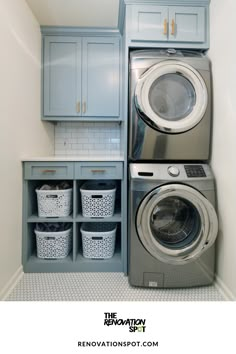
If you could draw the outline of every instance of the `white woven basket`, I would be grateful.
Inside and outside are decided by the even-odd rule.
[[[70,215],[72,210],[72,189],[58,190],[42,190],[36,189],[38,206],[38,213],[39,217],[65,217]]]
[[[107,181],[93,182],[95,181],[89,181],[84,183],[80,189],[81,194],[82,206],[82,215],[85,217],[110,217],[114,214],[115,202],[116,191],[116,187],[115,183]]]
[[[35,230],[36,238],[37,252],[37,256],[38,258],[49,259],[59,259],[67,257],[67,256],[70,252],[72,245],[72,228],[68,229],[69,230],[58,232],[42,232]]]
[[[83,255],[85,258],[96,259],[108,259],[112,257],[115,249],[116,233],[117,226],[116,223],[83,223],[80,230],[82,235],[82,239]]]

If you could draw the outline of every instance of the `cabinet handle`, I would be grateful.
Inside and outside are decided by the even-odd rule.
[[[99,169],[101,170],[97,169],[99,170],[91,170],[92,173],[104,173],[107,171],[105,170]]]
[[[167,35],[167,29],[168,23],[166,18],[164,21],[164,29],[163,34],[166,35]]]
[[[171,23],[171,35],[175,35],[175,20],[173,19]]]
[[[83,113],[86,113],[86,102],[83,102]]]
[[[80,101],[78,101],[77,104],[77,113],[80,113]]]
[[[47,170],[42,170],[42,173],[56,173],[56,170],[52,170],[46,169]]]

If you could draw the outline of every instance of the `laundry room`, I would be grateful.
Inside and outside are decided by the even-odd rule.
[[[234,115],[236,110],[234,24],[235,2],[231,0],[34,0],[0,0],[1,67],[1,175],[0,297],[1,303],[50,302],[138,302],[218,302],[236,302],[236,243],[235,230],[236,170],[234,158],[236,122]]]

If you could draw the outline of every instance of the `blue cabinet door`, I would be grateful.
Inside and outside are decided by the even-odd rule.
[[[134,5],[132,8],[132,35],[131,33],[132,40],[143,40],[166,41],[168,38],[168,8],[164,6],[148,5]]]
[[[206,9],[203,7],[183,7],[177,6],[179,7],[169,7],[169,41],[180,42],[203,42],[207,39],[205,37],[206,31]]]
[[[120,89],[119,80],[120,76],[119,59],[120,55],[119,48],[119,38],[99,37],[87,37],[83,39],[83,55],[82,64],[83,68],[82,73],[82,114],[85,118],[86,116],[97,117],[119,117],[119,87]]]
[[[77,116],[81,115],[81,39],[74,37],[58,37],[46,37],[44,44],[44,86],[44,116]]]

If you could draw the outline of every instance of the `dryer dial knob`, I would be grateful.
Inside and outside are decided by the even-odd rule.
[[[175,166],[171,166],[169,167],[168,168],[168,172],[170,176],[175,177],[179,176],[180,172],[178,168]]]
[[[177,52],[174,48],[170,48],[165,51],[169,54],[176,54]]]

